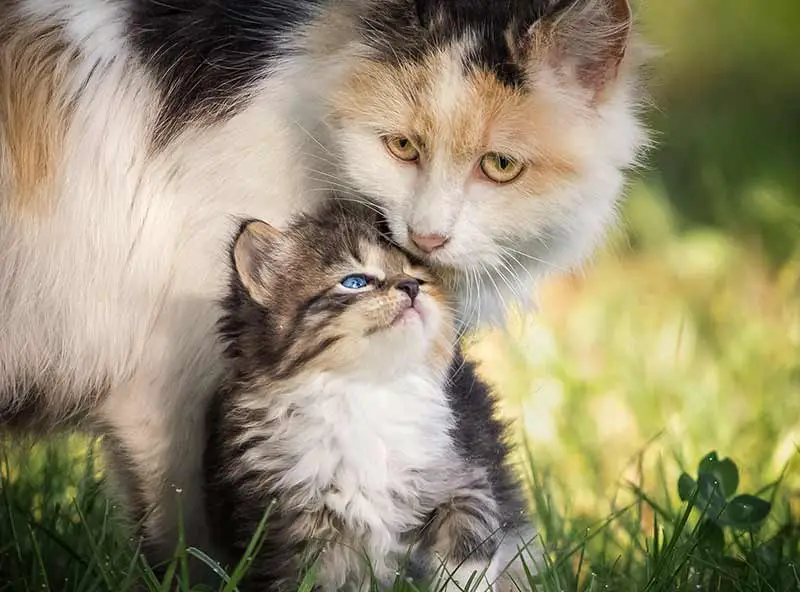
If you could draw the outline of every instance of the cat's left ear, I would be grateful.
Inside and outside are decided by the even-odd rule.
[[[252,220],[243,223],[233,249],[233,262],[237,273],[245,288],[252,297],[260,302],[265,291],[268,279],[263,276],[268,270],[270,258],[269,254],[275,249],[282,236],[281,232],[265,222],[258,220]]]
[[[629,50],[631,40],[632,16],[629,0],[563,0],[555,3],[558,8],[550,16],[535,24],[529,32],[531,42],[539,54],[543,48],[550,62],[571,69],[578,82],[597,96],[619,79],[620,66]]]

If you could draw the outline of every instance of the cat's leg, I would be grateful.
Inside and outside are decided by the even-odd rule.
[[[495,592],[514,592],[528,587],[527,574],[537,574],[543,567],[543,547],[535,528],[530,525],[513,526],[500,522],[500,516],[491,514],[478,519],[465,513],[454,513],[451,505],[446,521],[450,524],[442,524],[446,530],[439,533],[439,547],[434,549],[434,570],[438,570],[435,590],[459,590],[481,592],[488,590]]]
[[[534,575],[544,569],[544,548],[540,535],[532,524],[527,523],[514,525],[506,524],[496,551],[493,557],[488,571],[494,574],[493,585],[494,592],[515,592],[529,588],[528,581],[528,574]]]
[[[501,531],[501,518],[499,510],[487,482],[484,487],[458,491],[446,503],[438,507],[423,531],[422,546],[429,554],[429,568],[435,575],[432,589],[451,591],[466,590],[484,592],[491,589],[491,584],[499,574],[495,572],[497,564],[492,561],[500,541]]]
[[[205,423],[210,400],[221,376],[222,353],[214,329],[218,313],[214,301],[198,300],[167,308],[153,328],[141,360],[131,378],[111,390],[96,415],[104,439],[112,485],[120,488],[124,506],[140,524],[144,547],[150,562],[168,560],[176,550],[181,516],[186,543],[210,551],[205,513],[202,461],[207,435]]]

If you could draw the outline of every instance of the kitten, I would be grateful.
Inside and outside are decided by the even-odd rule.
[[[626,0],[167,0],[3,0],[0,13],[0,423],[29,429],[79,425],[105,435],[109,472],[118,479],[134,517],[141,517],[153,561],[170,556],[175,546],[177,503],[182,502],[187,541],[201,547],[207,543],[200,484],[206,407],[221,373],[219,344],[214,340],[218,301],[225,288],[225,247],[236,217],[255,217],[282,228],[295,212],[312,212],[333,187],[343,199],[369,200],[385,214],[393,240],[437,267],[456,291],[459,320],[468,322],[527,292],[526,286],[544,273],[580,263],[613,220],[623,176],[643,144],[634,81],[637,61]]]
[[[381,239],[372,220],[332,207],[319,218],[304,216],[281,233],[260,220],[245,224],[232,250],[235,269],[221,325],[232,370],[212,405],[212,434],[205,454],[208,502],[217,541],[224,541],[228,557],[235,562],[243,554],[266,510],[270,508],[264,545],[251,564],[249,586],[259,590],[295,590],[305,561],[318,560],[317,586],[332,591],[347,585],[367,587],[372,572],[379,582],[389,585],[407,557],[454,589],[477,583],[483,574],[491,582],[514,556],[526,528],[523,496],[509,466],[504,427],[494,416],[494,399],[457,350],[454,318],[443,286],[427,271]]]

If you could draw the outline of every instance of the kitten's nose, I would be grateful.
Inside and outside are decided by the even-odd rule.
[[[419,282],[414,279],[409,279],[407,280],[402,280],[396,284],[395,288],[405,293],[411,298],[412,304],[419,293],[420,287]]]
[[[430,253],[435,250],[444,246],[449,241],[449,237],[438,234],[429,234],[425,235],[416,233],[409,231],[411,241],[421,250],[426,253]]]

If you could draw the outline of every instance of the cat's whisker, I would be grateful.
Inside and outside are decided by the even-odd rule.
[[[535,278],[530,269],[517,259],[511,252],[506,252],[501,254],[501,258],[504,260],[508,260],[514,263],[519,266],[521,270],[527,274],[528,278],[531,282],[535,281]]]
[[[344,185],[341,181],[341,178],[338,176],[325,171],[309,167],[305,167],[306,172],[313,174],[319,175],[323,175],[325,177],[332,179],[338,183]]]
[[[526,289],[535,282],[535,277],[527,267],[523,265],[511,254],[506,253],[501,258],[500,265],[510,273],[512,280],[515,280],[520,290]],[[510,263],[515,263],[523,271],[527,277],[527,283],[519,274],[515,272],[514,268]]]
[[[317,188],[312,188],[312,191],[330,191],[338,193],[342,192],[355,198],[362,202],[374,205],[370,200],[361,194],[351,186],[336,180],[338,178],[325,172],[312,169],[306,169],[311,174],[310,179],[327,185],[325,187]],[[312,175],[320,174],[327,178],[319,178]]]
[[[551,262],[507,246],[502,244],[500,247],[501,251],[505,251],[513,253],[520,256],[542,264],[565,274],[568,270]]]
[[[307,152],[302,152],[301,154],[303,158],[308,158],[313,159],[331,167],[334,171],[338,166],[338,161],[327,158],[323,155]]]
[[[368,201],[355,198],[345,197],[341,194],[337,192],[335,199],[338,202],[344,202],[355,203],[368,209],[372,211],[381,216],[383,215],[383,212],[376,206],[372,203]],[[388,240],[388,237],[384,236],[384,233],[380,232],[379,231],[379,235],[386,240]],[[396,244],[393,240],[390,244]]]
[[[321,188],[314,191],[334,191],[336,201],[346,202],[350,202],[358,204],[369,209],[382,217],[384,216],[384,212],[377,205],[370,201],[361,197],[355,193],[344,193],[342,190],[333,188]],[[379,235],[393,245],[400,247],[403,246],[384,233],[379,231]],[[344,197],[349,195],[353,197]]]
[[[478,270],[470,267],[468,276],[471,294],[471,302],[469,314],[469,326],[472,326],[476,322],[480,305],[481,292],[480,285],[480,279],[478,274]]]
[[[505,274],[504,274],[499,267],[495,270],[507,288],[512,298],[511,300],[511,304],[525,301],[521,294],[521,289],[519,285],[514,282],[507,279]]]
[[[334,156],[336,156],[325,146],[310,132],[305,128],[295,119],[293,122],[295,126],[299,129],[318,146],[325,152]]]
[[[470,274],[472,289],[472,302],[470,314],[470,326],[473,326],[477,321],[481,304],[480,302],[481,294],[479,271],[474,268],[470,268]]]
[[[498,264],[495,268],[495,270],[507,287],[517,301],[521,300],[518,288],[512,285],[512,281],[517,277],[501,257],[498,262]],[[511,276],[511,280],[502,272],[504,268]]]
[[[477,317],[477,310],[479,294],[479,289],[477,277],[477,270],[470,268],[465,268],[465,274],[459,282],[464,288],[466,295],[465,304],[463,312],[464,317],[458,328],[458,337],[461,338],[473,325]]]
[[[344,191],[352,193],[354,196],[359,194],[350,186],[345,184],[339,183],[332,179],[320,178],[310,175],[310,179],[318,182],[326,184],[327,186],[322,188],[323,190],[336,191]]]
[[[481,263],[481,267],[485,278],[486,276],[491,282],[495,290],[497,296],[501,303],[502,307],[504,311],[508,310],[508,305],[502,292],[494,278],[492,272],[487,268],[485,263]]]
[[[336,201],[344,202],[355,203],[364,207],[378,214],[382,215],[383,213],[381,209],[370,201],[356,198],[352,197],[346,197],[339,194],[336,197]]]
[[[505,255],[499,263],[511,276],[516,282],[520,289],[524,289],[526,285],[530,286],[535,280],[533,274],[523,265],[521,265],[519,261],[509,255]],[[527,277],[528,282],[526,283],[525,279],[520,276],[516,271],[517,268],[521,269],[522,271]]]

